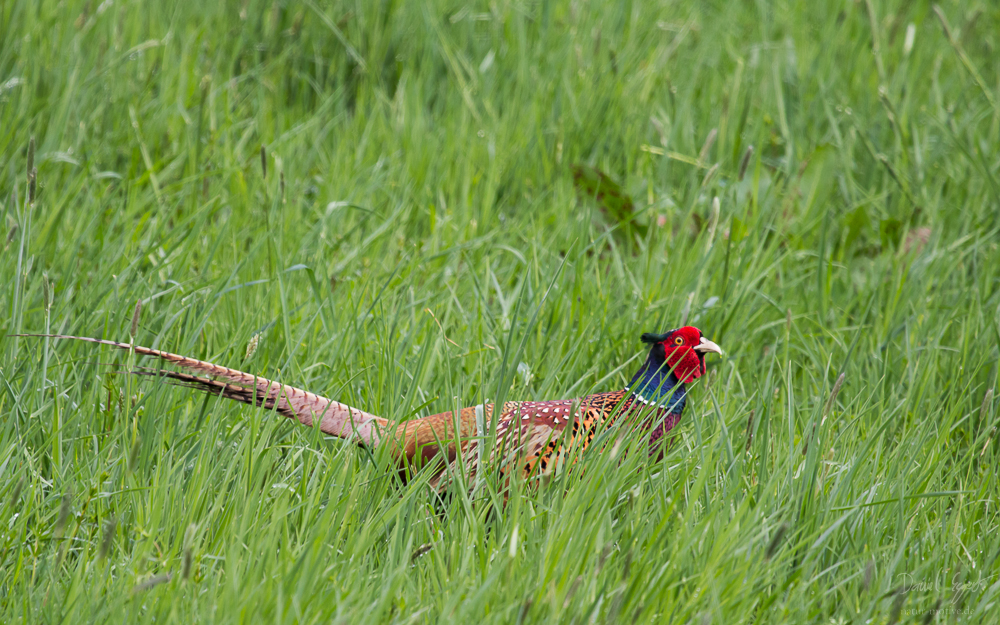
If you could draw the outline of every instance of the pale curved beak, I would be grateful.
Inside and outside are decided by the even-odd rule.
[[[717,344],[711,341],[706,338],[702,337],[699,344],[694,347],[694,350],[702,353],[713,352],[722,355],[723,351]]]

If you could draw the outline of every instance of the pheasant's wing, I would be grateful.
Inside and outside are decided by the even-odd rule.
[[[592,441],[600,426],[611,422],[630,407],[632,398],[623,391],[598,394],[575,400],[505,402],[497,417],[496,440],[488,449],[488,462],[498,462],[502,472],[508,478],[520,471],[524,477],[549,473],[559,459],[574,451],[583,451]],[[435,486],[443,486],[448,480],[445,474],[453,475],[464,467],[468,477],[474,477],[481,468],[479,446],[486,433],[482,432],[470,437],[469,443],[462,448],[463,457],[451,463],[451,468],[434,481]]]
[[[608,425],[629,408],[632,400],[624,391],[591,395],[577,400],[569,400],[538,402],[523,402],[507,422],[507,429],[498,428],[498,446],[518,453],[518,463],[525,476],[546,474],[569,455],[584,451],[593,440],[600,427]]]

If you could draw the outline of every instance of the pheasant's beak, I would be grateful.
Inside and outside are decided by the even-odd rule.
[[[715,343],[706,338],[702,337],[699,344],[694,347],[694,350],[699,352],[703,355],[708,352],[713,352],[722,355],[723,353],[722,349]]]

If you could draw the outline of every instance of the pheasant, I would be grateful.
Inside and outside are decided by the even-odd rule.
[[[620,422],[636,425],[647,435],[650,455],[662,455],[666,436],[679,422],[686,403],[686,386],[706,372],[705,359],[707,353],[723,354],[721,349],[694,327],[687,326],[660,334],[643,333],[641,340],[650,346],[648,357],[623,390],[593,394],[574,400],[536,401],[507,401],[499,408],[492,443],[482,450],[502,459],[501,470],[511,476],[519,469],[525,477],[548,474],[571,449],[585,450],[600,430]],[[53,338],[77,340],[106,345],[165,360],[193,373],[157,369],[153,374],[226,398],[272,410],[312,427],[318,418],[320,431],[370,449],[387,445],[405,480],[416,469],[436,461],[432,485],[442,485],[447,463],[454,463],[461,453],[470,474],[474,474],[481,454],[477,447],[488,436],[496,409],[490,402],[462,409],[457,415],[450,411],[397,423],[307,391],[230,368],[168,352],[107,340],[64,335],[47,335]]]

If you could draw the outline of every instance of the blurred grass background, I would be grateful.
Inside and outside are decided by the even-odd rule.
[[[997,374],[1000,183],[1000,9],[988,2],[877,0],[825,2],[334,2],[275,0],[186,3],[9,0],[0,4],[0,585],[2,622],[550,622],[985,622],[1000,609],[995,388]],[[399,487],[384,462],[276,416],[116,373],[128,358],[90,345],[7,337],[8,333],[53,331],[128,340],[135,300],[143,301],[136,342],[275,377],[390,418],[403,419],[496,398],[555,399],[622,387],[645,354],[638,335],[693,322],[728,352],[695,387],[676,443],[663,463],[591,453],[582,475],[561,476],[543,490],[519,489],[502,510],[486,489],[437,501],[422,478]],[[34,137],[35,190],[30,204],[29,142]]]

